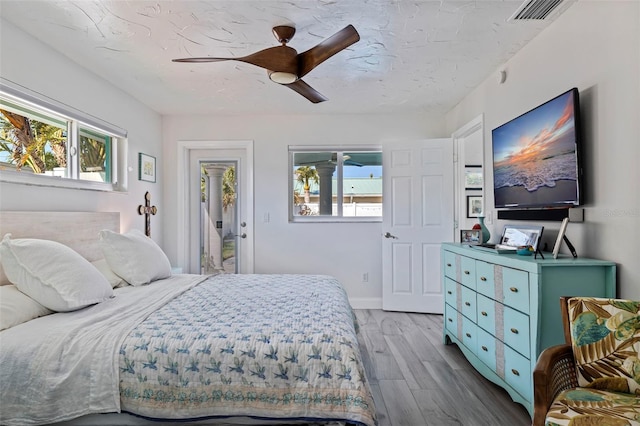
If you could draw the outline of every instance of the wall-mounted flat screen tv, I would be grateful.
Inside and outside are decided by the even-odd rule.
[[[579,96],[578,90],[574,88],[492,130],[494,197],[496,208],[544,208],[573,207],[581,204],[582,169],[580,148],[581,142]]]

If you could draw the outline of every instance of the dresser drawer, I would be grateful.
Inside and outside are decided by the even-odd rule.
[[[510,348],[506,347],[504,355],[505,361],[505,381],[517,391],[522,396],[529,401],[533,401],[532,388],[532,374],[530,361]]]
[[[477,322],[478,326],[495,336],[496,334],[495,321],[496,323],[495,314],[495,306],[496,302],[492,299],[490,299],[480,294],[477,294],[476,302],[477,308]]]
[[[505,306],[504,311],[504,342],[512,348],[527,358],[530,358],[530,333],[529,316]]]
[[[496,371],[496,362],[497,358],[496,349],[496,340],[494,336],[481,329],[478,326],[477,333],[477,355],[480,360],[489,367],[492,371]]]
[[[451,306],[456,307],[457,293],[457,287],[459,284],[447,277],[445,277],[445,302]]]
[[[462,317],[462,341],[464,345],[470,350],[475,353],[477,345],[477,328],[476,324],[472,321],[465,317]]]
[[[457,255],[454,253],[448,251],[444,251],[444,262],[443,266],[444,270],[444,275],[454,280],[457,280],[456,271],[457,270],[456,263],[456,259]]]
[[[474,259],[463,256],[459,257],[461,270],[460,282],[466,286],[474,290],[476,289],[476,273],[475,269],[476,265],[476,261]]]
[[[445,304],[444,323],[445,328],[454,336],[461,338],[458,335],[458,312],[453,307],[448,304]]]
[[[494,269],[494,265],[486,262],[480,261],[476,261],[476,291],[489,297],[494,298],[495,296],[495,286]]]
[[[503,288],[503,303],[506,305],[525,313],[529,314],[529,290],[528,273],[523,271],[509,268],[503,268],[502,272]]]
[[[464,286],[460,286],[461,292],[461,306],[457,306],[463,315],[475,322],[477,317],[476,292]]]

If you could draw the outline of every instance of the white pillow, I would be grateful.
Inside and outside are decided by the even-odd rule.
[[[116,288],[121,287],[128,285],[126,281],[114,273],[109,266],[106,259],[102,259],[95,261],[91,262],[93,266],[97,268],[107,280],[110,284],[112,288]]]
[[[159,246],[151,239],[138,230],[132,230],[124,234],[120,234],[109,230],[101,230],[100,235],[101,247],[105,258],[113,272],[124,279],[130,284],[136,286],[144,285],[156,280],[171,277],[171,267],[168,258]]]
[[[79,254],[67,246],[53,241],[34,239],[22,239],[10,240],[10,234],[6,234],[0,245],[0,261],[8,278],[20,291],[51,310],[58,311],[71,311],[104,301],[113,296],[113,291],[108,281],[101,273]]]
[[[53,313],[52,311],[48,309],[18,290],[15,285],[5,285],[0,287],[0,331],[23,323],[35,318]]]

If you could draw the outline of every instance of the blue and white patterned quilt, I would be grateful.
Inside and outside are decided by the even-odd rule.
[[[278,419],[337,420],[371,426],[376,424],[374,403],[366,378],[356,337],[353,314],[346,295],[340,283],[332,277],[309,275],[219,275],[210,278],[177,297],[149,316],[131,331],[121,345],[119,357],[121,410],[151,418],[176,419],[191,419],[223,416],[249,416]]]

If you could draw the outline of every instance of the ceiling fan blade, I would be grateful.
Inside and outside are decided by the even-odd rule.
[[[283,85],[290,88],[306,98],[313,103],[318,103],[329,100],[302,80],[298,80],[292,83]]]
[[[245,62],[268,70],[289,73],[296,75],[297,71],[297,51],[289,46],[277,46],[262,50],[246,56],[241,57],[229,58],[203,57],[175,59],[171,61],[176,62],[201,63],[210,62],[226,61],[230,60]]]
[[[200,63],[215,62],[231,60],[236,60],[236,58],[227,58],[207,57],[189,57],[191,58],[186,58],[172,59],[172,62],[191,63]]]
[[[318,65],[337,53],[341,51],[360,40],[360,36],[356,30],[351,24],[344,28],[312,48],[298,55],[298,78],[301,78],[312,70]]]

